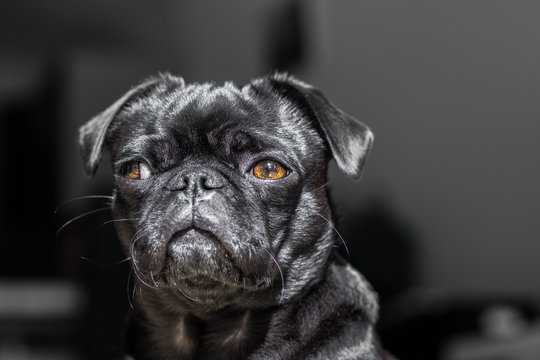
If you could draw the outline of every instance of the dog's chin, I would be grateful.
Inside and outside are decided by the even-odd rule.
[[[168,288],[177,290],[181,295],[196,299],[207,298],[216,299],[222,297],[231,298],[240,294],[245,295],[246,292],[263,290],[271,286],[272,278],[271,271],[266,270],[270,267],[266,260],[259,259],[261,271],[251,272],[244,269],[234,255],[230,253],[221,240],[211,232],[193,227],[176,232],[168,243],[163,268],[159,277]],[[258,261],[253,258],[249,261]]]

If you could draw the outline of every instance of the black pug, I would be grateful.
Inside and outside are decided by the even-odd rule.
[[[240,88],[232,84],[186,84],[182,78],[166,74],[152,78],[129,91],[111,106],[81,128],[79,142],[87,175],[94,175],[105,149],[110,152],[114,176],[113,216],[123,248],[129,256],[136,279],[136,297],[126,337],[125,355],[137,359],[383,359],[373,332],[378,308],[375,294],[364,278],[335,252],[341,241],[333,226],[326,185],[327,163],[333,157],[341,170],[354,179],[358,179],[374,136],[367,127],[330,104],[318,90],[292,77],[281,74],[260,78]]]

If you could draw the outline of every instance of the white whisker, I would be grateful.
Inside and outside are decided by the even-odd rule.
[[[150,272],[150,276],[153,283],[156,288],[158,288],[159,287],[154,278],[153,272],[151,270]]]
[[[75,217],[63,224],[59,229],[56,234],[56,237],[59,237],[58,236],[63,229],[75,221],[84,217],[84,216],[91,215],[91,214],[110,209],[110,207],[105,207],[97,209],[96,209],[82,214]]]
[[[347,256],[350,261],[350,255],[348,247],[345,241],[332,222],[323,216],[319,214],[316,214],[323,219],[330,225],[341,240],[345,248],[347,255]]]
[[[131,298],[132,296],[134,301],[134,292],[130,297],[130,285],[133,268],[130,268],[130,270],[127,281],[126,290],[129,304],[131,309],[134,310],[134,309],[133,303]],[[136,286],[134,283],[134,287]]]
[[[134,250],[136,242],[142,238],[142,229],[141,229],[135,233],[132,238],[130,248],[130,253],[134,271],[134,273],[137,279],[143,284],[150,288],[154,288],[154,286],[150,285],[146,280],[143,273],[139,267],[136,258]]]
[[[324,184],[323,185],[316,188],[310,191],[313,192],[314,192],[318,190],[328,186],[329,184],[329,182],[328,182]]]
[[[281,288],[280,303],[283,299],[283,293],[285,285],[284,282],[284,278],[282,270],[279,264],[275,258],[268,250],[264,249],[271,258],[276,265],[279,271],[281,279]]]
[[[138,218],[133,218],[129,219],[115,219],[107,221],[101,224],[104,225],[111,223],[117,222],[130,221],[135,221],[140,219]]]
[[[87,196],[82,196],[70,199],[67,200],[61,203],[55,208],[54,212],[55,214],[58,212],[59,208],[69,203],[80,200],[91,199],[105,199],[112,200],[114,196],[96,195],[89,195]]]
[[[108,263],[108,264],[95,261],[84,256],[80,256],[80,259],[88,262],[94,265],[102,266],[106,267],[110,267],[115,266],[128,261],[132,258],[130,257],[128,257],[126,258],[113,263]]]
[[[199,302],[199,300],[193,298],[184,293],[179,287],[177,287],[178,291],[184,296],[188,299],[194,302]]]

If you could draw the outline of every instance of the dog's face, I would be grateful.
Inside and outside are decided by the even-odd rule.
[[[81,129],[80,143],[88,174],[93,174],[99,164],[103,145],[110,151],[113,168],[115,193],[113,210],[123,247],[130,255],[138,280],[149,287],[160,289],[192,307],[209,311],[229,306],[243,307],[276,304],[293,296],[307,284],[317,278],[334,246],[325,182],[327,161],[333,156],[343,170],[353,177],[359,176],[372,136],[367,128],[329,104],[316,90],[292,78],[279,76],[258,79],[242,88],[229,84],[218,86],[207,84],[185,85],[182,79],[166,75],[152,79],[132,90]]]

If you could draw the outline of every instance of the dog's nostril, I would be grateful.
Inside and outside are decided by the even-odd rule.
[[[172,182],[164,187],[166,190],[173,191],[183,191],[187,189],[189,184],[189,179],[185,178],[182,178],[181,181],[176,182]]]
[[[207,190],[211,190],[213,188],[211,184],[206,177],[202,177],[201,180],[201,184],[203,189]]]
[[[203,176],[200,180],[201,187],[205,190],[210,190],[219,189],[223,187],[223,183],[219,179],[213,178],[209,178],[205,176]]]

